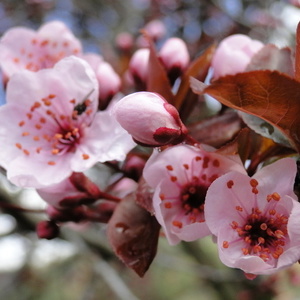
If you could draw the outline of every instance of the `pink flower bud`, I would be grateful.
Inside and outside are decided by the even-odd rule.
[[[181,121],[178,112],[175,107],[168,103],[164,98],[157,94],[148,92],[138,92],[129,95],[121,99],[115,106],[113,112],[118,122],[120,123],[122,127],[130,133],[135,141],[140,144],[146,146],[160,146],[170,144],[176,144],[182,142],[188,131]]]
[[[59,228],[55,222],[51,221],[42,221],[37,224],[36,231],[39,238],[52,239],[58,236],[59,232]]]
[[[190,61],[190,58],[187,47],[184,41],[179,38],[169,38],[164,44],[159,53],[159,57],[162,63],[165,67],[172,82],[173,81],[182,74],[182,73],[187,67]]]
[[[116,45],[120,51],[122,51],[126,52],[131,50],[133,46],[134,41],[133,38],[132,34],[131,34],[127,32],[120,32],[122,33],[118,34],[115,41]]]
[[[146,161],[146,159],[145,158],[135,154],[131,154],[129,153],[122,167],[122,169],[126,174],[129,177],[137,181],[139,180],[142,175],[143,169],[145,165]]]
[[[148,48],[144,48],[136,51],[133,55],[129,64],[129,71],[133,79],[135,84],[140,90],[145,89],[144,87],[145,87],[147,79],[148,71],[148,63],[150,54],[150,50]]]
[[[145,28],[144,29],[147,33],[149,37],[150,37],[155,41],[156,41],[166,35],[166,28],[164,24],[161,20],[155,19],[157,20],[153,20],[146,24]]]
[[[119,76],[114,70],[110,64],[106,62],[102,62],[96,71],[96,76],[98,80],[99,84],[99,109],[104,110],[107,106],[114,95],[120,90],[121,86],[121,80]]]
[[[239,34],[235,34],[224,39],[220,44],[216,51],[212,60],[212,66],[214,71],[213,78],[216,79],[219,77],[227,75],[233,75],[237,73],[245,71],[246,68],[254,54],[255,54],[264,46],[261,42],[257,40],[253,40],[245,35]]]

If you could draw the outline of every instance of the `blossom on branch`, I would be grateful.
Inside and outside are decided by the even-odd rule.
[[[53,69],[46,69],[35,72],[24,70],[14,75],[8,83],[7,90],[7,103],[0,108],[0,143],[5,146],[0,153],[0,163],[7,171],[8,179],[18,186],[40,188],[58,183],[70,176],[72,172],[81,172],[91,167],[96,163],[111,160],[123,160],[128,152],[134,145],[129,135],[120,126],[108,111],[97,112],[98,104],[98,83],[92,68],[84,61],[73,56],[64,59],[55,65]]]
[[[229,171],[234,170],[245,173],[245,171],[240,161],[237,157],[228,157],[215,153],[206,151],[201,148],[185,145],[178,145],[169,148],[161,152],[154,152],[146,164],[143,175],[148,184],[154,189],[153,204],[155,215],[158,221],[164,229],[168,240],[170,244],[176,244],[182,240],[187,241],[192,241],[210,234],[210,231],[206,224],[204,215],[206,192],[210,185],[215,179]]]
[[[263,168],[252,177],[235,172],[231,172],[215,180],[208,190],[206,198],[205,216],[208,227],[217,238],[220,259],[226,266],[242,269],[245,273],[256,274],[271,274],[298,261],[300,257],[300,233],[299,229],[300,205],[293,191],[293,187],[296,173],[296,162],[290,158],[285,158]]]
[[[64,23],[57,21],[53,21],[41,26],[38,31],[36,31],[23,27],[16,27],[9,30],[3,35],[0,41],[0,64],[5,76],[9,79],[13,74],[21,70],[26,69],[32,71],[37,71],[41,69],[53,67],[58,61],[65,57],[72,55],[79,55],[82,51],[81,43],[65,25]]]
[[[129,132],[137,143],[147,146],[159,146],[179,143],[183,141],[187,133],[187,129],[186,128],[180,119],[178,112],[175,107],[170,104],[161,96],[155,93],[145,92],[139,92],[128,95],[117,102],[113,112],[121,126]]]

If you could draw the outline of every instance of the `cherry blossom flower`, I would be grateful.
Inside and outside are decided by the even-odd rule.
[[[208,190],[206,198],[205,216],[208,227],[217,238],[220,259],[226,266],[242,269],[245,273],[254,274],[270,274],[298,261],[300,257],[300,233],[299,229],[300,205],[293,191],[293,187],[296,173],[296,162],[290,158],[285,158],[263,168],[252,177],[235,172],[231,172],[215,180]]]
[[[24,70],[14,75],[8,83],[7,90],[7,103],[0,108],[0,143],[5,146],[0,153],[0,163],[7,171],[8,179],[18,186],[40,188],[58,183],[71,175],[72,171],[81,172],[91,167],[98,161],[102,162],[110,160],[123,160],[128,152],[134,145],[131,138],[112,116],[110,110],[97,112],[98,102],[98,84],[93,71],[86,62],[73,56],[61,60],[51,69],[46,69],[35,72]]]
[[[214,153],[205,151],[204,149],[186,145],[178,145],[168,148],[160,153],[155,151],[147,162],[143,174],[146,181],[154,190],[153,202],[153,206],[156,218],[164,229],[167,238],[170,244],[176,244],[182,240],[187,241],[192,241],[211,234],[206,224],[204,214],[205,200],[207,189],[214,180],[225,173],[232,170],[240,171],[246,173],[240,161],[235,157],[229,157]]]
[[[60,59],[72,55],[79,55],[82,51],[81,43],[63,23],[58,21],[52,21],[54,22],[49,22],[40,27],[38,31],[36,31],[23,27],[15,27],[7,31],[2,37],[0,41],[0,65],[6,77],[9,78],[16,72],[25,69],[32,71],[37,71],[41,69],[53,67]]]
[[[254,54],[255,54],[264,46],[261,42],[257,40],[253,40],[247,36],[242,34],[236,34],[228,37],[222,40],[215,53],[213,57],[211,65],[214,71],[213,78],[216,79],[222,76],[229,75],[233,75],[237,73],[245,71],[246,68]]]
[[[116,103],[113,112],[117,120],[121,125],[125,129],[129,132],[137,143],[148,146],[161,146],[163,145],[181,143],[187,133],[187,131],[184,125],[181,121],[178,112],[175,107],[170,104],[161,96],[155,93],[145,92],[138,92],[126,96]]]

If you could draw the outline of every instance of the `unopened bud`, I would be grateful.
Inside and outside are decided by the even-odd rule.
[[[106,62],[101,62],[96,71],[96,76],[98,80],[99,84],[99,109],[103,110],[107,107],[110,101],[115,94],[120,91],[121,85],[121,80],[119,76],[114,70],[110,64]]]
[[[131,34],[127,32],[122,32],[117,35],[115,43],[116,43],[116,45],[120,51],[126,52],[130,51],[133,47],[134,40],[132,34]]]
[[[156,93],[144,92],[138,92],[129,95],[121,99],[114,107],[113,112],[117,120],[125,130],[129,132],[137,143],[146,146],[160,146],[179,143],[183,141],[187,133],[187,129],[186,128],[180,119],[178,112],[175,107],[168,103],[167,103],[165,99]]]
[[[187,47],[184,41],[179,38],[170,38],[165,42],[163,46],[159,52],[159,57],[162,63],[166,69],[169,77],[172,82],[183,73],[183,72],[187,67],[190,61],[190,58]]]
[[[37,224],[36,231],[39,238],[52,239],[58,236],[59,232],[59,228],[57,224],[55,222],[51,221],[42,221]]]
[[[221,42],[216,51],[213,57],[211,65],[212,65],[214,73],[213,74],[213,78],[216,79],[222,76],[229,75],[233,75],[240,72],[244,72],[252,57],[264,46],[261,42],[257,40],[253,40],[245,35],[240,34],[236,34],[226,38]]]
[[[130,61],[129,66],[129,72],[132,77],[135,84],[137,88],[141,90],[145,88],[148,75],[148,65],[149,61],[150,51],[148,48],[144,48],[136,51],[133,55]]]
[[[166,28],[164,24],[161,20],[157,19],[155,19],[146,24],[146,25],[144,28],[144,30],[150,38],[154,41],[156,41],[160,39],[165,36],[166,32]]]

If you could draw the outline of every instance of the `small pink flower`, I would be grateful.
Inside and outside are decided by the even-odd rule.
[[[187,67],[190,61],[189,53],[187,47],[185,43],[182,39],[173,37],[175,38],[169,38],[164,44],[159,52],[159,57],[162,63],[166,69],[169,77],[173,80],[180,76]]]
[[[228,37],[223,40],[218,47],[215,53],[211,64],[214,71],[213,78],[216,79],[222,76],[229,75],[233,75],[237,73],[245,71],[246,68],[254,54],[255,54],[264,46],[261,42],[257,40],[253,40],[245,35],[240,34],[236,34]]]
[[[111,115],[110,111],[97,112],[98,102],[98,84],[93,71],[86,62],[78,58],[72,56],[62,60],[51,69],[47,69],[36,72],[32,72],[25,70],[14,75],[8,83],[7,90],[7,103],[0,108],[0,142],[5,146],[0,153],[0,163],[7,171],[8,178],[18,186],[40,188],[58,183],[70,176],[72,172],[81,172],[89,168],[99,161],[118,160],[123,160],[128,152],[134,145],[130,137]]]
[[[299,229],[300,211],[300,204],[293,192],[293,188],[296,172],[296,162],[290,158],[285,158],[263,168],[252,177],[235,172],[231,172],[214,181],[208,190],[206,198],[205,216],[207,224],[212,233],[217,236],[219,255],[222,262],[229,267],[242,269],[245,273],[256,274],[271,274],[298,261],[300,257],[300,233]]]
[[[206,193],[209,186],[214,180],[228,171],[235,170],[246,173],[240,161],[235,158],[226,157],[212,152],[208,152],[200,148],[184,145],[178,145],[168,148],[160,153],[156,152],[148,160],[144,169],[144,177],[147,183],[154,189],[153,204],[155,215],[158,221],[164,229],[167,238],[170,244],[176,244],[182,240],[187,241],[192,241],[211,234],[206,224],[204,214]]]
[[[178,143],[182,141],[187,133],[187,131],[184,125],[181,121],[178,113],[175,107],[167,103],[165,99],[156,93],[144,92],[139,92],[128,95],[117,102],[114,108],[114,115],[123,128],[129,132],[137,143],[149,146],[160,146],[170,144]]]
[[[81,44],[78,39],[76,39],[70,30],[61,22],[57,21],[53,21],[45,24],[37,31],[32,30],[24,27],[16,27],[9,30],[2,36],[0,43],[0,65],[6,77],[9,78],[16,72],[25,69],[32,71],[37,71],[41,69],[53,67],[56,62],[65,57],[72,55],[77,55],[81,53],[82,49]]]

